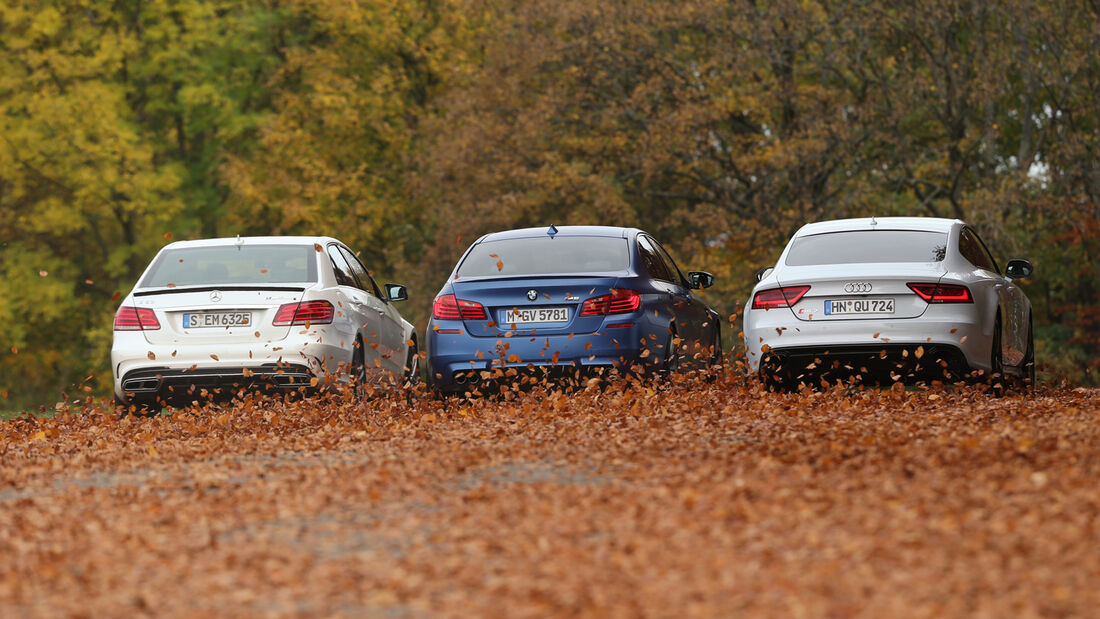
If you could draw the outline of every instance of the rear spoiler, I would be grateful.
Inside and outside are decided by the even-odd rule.
[[[261,291],[273,291],[302,292],[306,290],[306,287],[294,286],[268,286],[246,285],[234,285],[217,286],[179,287],[165,288],[154,290],[148,290],[132,293],[136,297],[182,293],[213,291],[218,290]]]

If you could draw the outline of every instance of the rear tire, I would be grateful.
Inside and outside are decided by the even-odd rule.
[[[1034,345],[1033,320],[1029,314],[1029,326],[1027,350],[1022,363],[1020,376],[1024,389],[1032,389],[1036,387],[1036,374]]]
[[[419,364],[419,354],[418,347],[414,341],[413,345],[409,346],[407,359],[404,367],[406,368],[404,376],[405,383],[407,387],[413,387],[419,384],[421,380]]]
[[[661,374],[667,376],[679,370],[680,356],[677,350],[678,344],[676,343],[677,337],[675,329],[671,329],[667,341],[665,348],[665,357],[659,369]]]
[[[363,398],[365,394],[366,375],[365,360],[365,354],[363,348],[363,344],[361,340],[357,340],[353,352],[351,364],[349,371],[349,377],[352,383],[352,392],[356,398]]]
[[[995,321],[990,361],[991,369],[987,381],[992,393],[998,397],[1002,396],[1006,390],[1006,383],[1007,379],[1004,373],[1002,343],[1002,323],[999,311]]]

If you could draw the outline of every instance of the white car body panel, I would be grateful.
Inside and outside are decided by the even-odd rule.
[[[976,267],[959,253],[959,236],[967,224],[955,219],[899,218],[853,219],[807,224],[793,236],[773,269],[755,286],[746,305],[743,328],[748,365],[756,373],[767,353],[810,349],[824,352],[833,347],[896,345],[953,348],[962,354],[971,370],[991,371],[995,320],[999,309],[1002,323],[1002,357],[1005,367],[1023,364],[1028,343],[1031,306],[1025,294],[1010,279],[992,271]],[[785,263],[794,243],[801,237],[833,232],[907,230],[947,233],[948,244],[942,261],[892,263],[884,262],[790,266]],[[894,314],[825,315],[825,300],[887,298],[895,299]],[[907,287],[907,283],[965,284],[972,296],[973,303],[927,303]],[[752,309],[752,302],[759,291],[809,284],[810,288],[793,306],[768,309]],[[852,294],[844,290],[849,283],[860,288],[869,283],[870,292]]]
[[[363,343],[364,365],[368,375],[379,380],[388,375],[403,377],[410,350],[407,342],[416,339],[414,325],[403,319],[392,303],[351,285],[337,285],[327,247],[347,247],[331,237],[249,237],[241,239],[213,239],[177,242],[162,248],[161,253],[174,249],[246,245],[303,245],[316,261],[317,282],[281,282],[268,285],[226,285],[140,288],[155,259],[138,280],[139,284],[120,305],[152,309],[160,324],[159,330],[115,331],[111,355],[115,395],[121,402],[129,402],[132,395],[149,395],[125,389],[124,380],[135,371],[146,376],[153,372],[177,375],[182,371],[216,373],[223,369],[247,376],[247,372],[270,373],[274,364],[295,365],[294,378],[307,387],[312,377],[322,384],[345,379],[358,337]],[[325,299],[334,306],[332,323],[288,326],[272,325],[279,307],[285,304]],[[183,314],[200,311],[251,312],[251,324],[241,326],[185,328]]]

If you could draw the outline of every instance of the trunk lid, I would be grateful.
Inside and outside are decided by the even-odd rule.
[[[160,329],[142,331],[149,344],[184,344],[265,343],[285,339],[292,326],[273,326],[273,320],[278,310],[283,304],[300,302],[306,287],[292,286],[264,287],[174,289],[170,288],[134,291],[135,306],[153,308],[160,323]]]
[[[602,326],[605,316],[580,316],[581,306],[588,299],[608,294],[620,279],[616,276],[569,276],[565,277],[508,279],[493,278],[452,282],[452,287],[457,298],[482,304],[488,316],[487,320],[464,320],[464,326],[471,335],[482,337],[500,337],[509,332],[522,335],[547,335],[594,332]],[[509,310],[555,310],[565,309],[565,316],[550,316],[553,320],[538,321],[538,315],[525,317],[536,319],[531,322],[507,322]],[[545,317],[552,312],[539,312]],[[534,301],[528,297],[533,291]]]
[[[928,304],[912,291],[906,284],[913,282],[938,282],[947,271],[942,262],[930,263],[912,263],[823,265],[785,267],[776,277],[782,287],[809,286],[809,290],[789,310],[801,321],[908,319],[920,317],[928,308]]]

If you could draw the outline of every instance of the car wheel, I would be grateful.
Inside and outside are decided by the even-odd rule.
[[[1023,389],[1035,388],[1036,384],[1036,374],[1034,345],[1033,322],[1029,314],[1029,326],[1027,350],[1021,365],[1021,378],[1023,382]]]
[[[353,352],[351,365],[349,369],[349,377],[352,383],[352,389],[355,396],[361,399],[365,394],[366,377],[365,356],[363,348],[363,344],[361,340],[357,340]]]
[[[409,346],[407,359],[404,367],[406,368],[404,378],[406,386],[411,387],[419,384],[421,379],[419,367],[419,359],[418,348],[415,342]]]
[[[989,376],[987,378],[987,383],[991,388],[994,394],[998,396],[1003,395],[1005,389],[1006,379],[1004,375],[1002,343],[1002,324],[999,311],[995,320],[990,361],[991,368]]]
[[[677,350],[677,334],[674,328],[670,330],[665,347],[665,356],[659,369],[660,374],[667,375],[678,371],[681,358]]]

